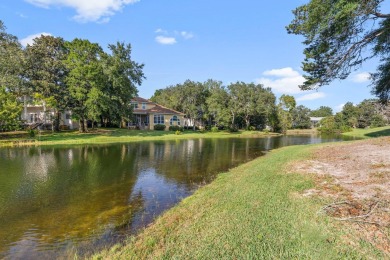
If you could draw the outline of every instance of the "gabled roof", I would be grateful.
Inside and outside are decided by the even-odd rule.
[[[133,102],[147,103],[151,104],[155,104],[155,103],[147,99],[145,99],[140,97],[136,97],[131,100]]]
[[[149,109],[140,109],[138,108],[133,110],[133,113],[136,114],[165,114],[180,115],[184,115],[184,113],[168,108],[165,107],[146,99],[140,97],[136,97],[131,100],[134,102],[145,103],[152,104],[155,106]]]
[[[171,114],[184,115],[184,113],[179,112],[175,110],[164,107],[160,105],[156,104],[156,106],[150,109],[149,110],[150,113],[154,113],[154,114],[158,113],[163,114]]]

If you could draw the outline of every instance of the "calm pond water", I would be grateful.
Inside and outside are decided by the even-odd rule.
[[[263,155],[268,150],[289,145],[337,141],[341,138],[322,138],[315,136],[286,136],[284,137],[221,139],[205,139],[141,142],[124,144],[104,145],[4,148],[0,149],[0,258],[25,259],[33,259],[66,257],[75,253],[86,254],[120,240],[152,222],[154,218],[192,193],[200,186],[213,180],[218,173]]]

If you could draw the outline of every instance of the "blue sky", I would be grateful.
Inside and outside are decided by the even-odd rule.
[[[330,85],[311,92],[298,90],[298,85],[303,82],[301,66],[303,45],[301,37],[287,34],[285,27],[293,18],[291,11],[298,6],[307,2],[302,0],[280,0],[266,1],[244,0],[238,1],[204,0],[74,0],[1,0],[0,5],[0,19],[5,23],[8,32],[16,35],[25,46],[35,35],[46,34],[62,37],[66,40],[81,38],[98,43],[105,49],[109,43],[120,41],[132,44],[132,58],[137,62],[145,64],[144,73],[147,78],[139,88],[139,96],[150,98],[155,90],[180,83],[188,79],[196,81],[205,81],[209,78],[222,81],[225,85],[237,81],[261,83],[272,88],[276,95],[287,94],[293,95],[297,99],[297,103],[315,109],[322,105],[331,106],[336,112],[348,101],[358,103],[367,98],[372,98],[367,75],[375,70],[377,64],[374,60],[367,63],[351,75],[347,80],[334,82]]]

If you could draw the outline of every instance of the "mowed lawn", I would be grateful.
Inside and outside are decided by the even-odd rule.
[[[94,259],[363,259],[368,258],[381,259],[386,257],[367,243],[356,239],[352,232],[344,229],[340,223],[323,214],[319,214],[321,207],[332,202],[328,199],[302,196],[304,191],[315,186],[315,176],[298,174],[289,171],[289,164],[298,160],[310,158],[312,150],[321,145],[314,146],[292,146],[272,151],[267,155],[233,169],[228,172],[220,174],[214,182],[201,188],[193,195],[185,199],[178,205],[161,216],[150,226],[137,235],[129,238],[124,245],[117,245],[93,256]]]
[[[27,145],[31,144],[38,145],[50,145],[73,144],[94,144],[117,143],[121,143],[137,141],[168,140],[199,138],[221,138],[244,137],[258,137],[275,135],[279,134],[260,132],[262,131],[242,131],[231,133],[226,131],[212,132],[187,130],[177,134],[172,131],[151,131],[139,130],[117,129],[103,129],[99,128],[88,133],[80,133],[77,131],[64,131],[56,133],[49,131],[37,133],[34,137],[29,137],[27,133],[22,131],[10,133],[0,133],[0,146],[21,145]]]

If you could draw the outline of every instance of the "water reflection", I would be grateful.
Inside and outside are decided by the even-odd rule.
[[[218,172],[224,171],[241,163],[262,155],[265,151],[287,145],[340,140],[336,138],[322,139],[315,136],[290,136],[292,137],[233,139],[200,139],[196,140],[144,142],[118,145],[55,147],[0,148],[0,257],[13,258],[34,258],[66,256],[75,248],[80,252],[88,252],[110,242],[115,242],[125,234],[136,231],[149,223],[158,215],[190,194],[200,185],[210,182]]]

